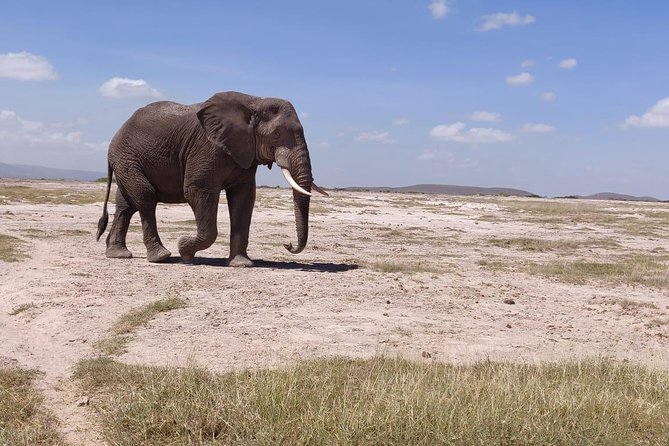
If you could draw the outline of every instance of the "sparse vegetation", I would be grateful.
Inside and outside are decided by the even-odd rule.
[[[26,244],[21,239],[11,236],[3,234],[0,234],[0,261],[9,262],[16,262],[24,259],[29,256],[20,249]]]
[[[539,274],[556,278],[562,281],[580,284],[595,280],[603,280],[611,283],[631,285],[643,285],[658,288],[669,288],[669,266],[654,256],[644,255],[636,255],[621,258],[618,262],[603,262],[581,261],[556,262],[541,264],[531,262],[525,265],[525,270],[533,274]]]
[[[372,270],[385,273],[395,273],[399,272],[404,273],[440,273],[444,272],[444,269],[423,263],[413,262],[378,261],[369,264],[367,267]]]
[[[307,445],[336,444],[431,445],[495,444],[512,445],[559,445],[666,444],[669,440],[669,374],[605,360],[534,365],[484,361],[470,365],[410,362],[405,360],[378,357],[368,360],[337,358],[302,361],[288,368],[216,374],[192,367],[176,369],[124,365],[109,359],[86,360],[77,365],[75,375],[85,393],[95,395],[105,437],[109,443],[123,445],[210,444],[268,445],[273,444]]]
[[[58,189],[50,189],[27,186],[0,186],[0,204],[7,204],[11,202],[31,203],[40,204],[88,204],[104,201],[105,192],[102,190],[74,190],[62,188]],[[114,194],[112,193],[109,200],[112,200]]]
[[[39,239],[51,238],[57,236],[74,237],[91,235],[91,232],[89,231],[77,229],[69,229],[53,231],[48,232],[37,228],[26,228],[21,231],[23,235],[30,238]]]
[[[611,303],[619,305],[623,311],[632,311],[640,308],[644,308],[657,309],[658,307],[657,305],[651,302],[645,302],[631,299],[627,298],[615,298],[611,300]]]
[[[655,317],[645,324],[649,328],[654,328],[669,325],[669,318],[665,318]]]
[[[607,239],[568,240],[562,239],[552,240],[554,239],[543,239],[523,237],[516,237],[514,238],[490,238],[489,243],[494,246],[514,248],[522,250],[542,252],[547,251],[569,251],[576,250],[580,248],[612,248],[620,246],[616,241]]]
[[[35,376],[35,372],[0,367],[0,445],[23,446],[65,446],[64,442],[56,431],[54,418],[45,411],[42,406],[43,399],[33,387],[32,383]]]
[[[125,348],[127,344],[132,338],[131,333],[137,328],[146,324],[159,313],[166,312],[185,307],[186,303],[183,299],[176,297],[168,297],[168,298],[155,301],[124,314],[110,329],[110,335],[97,341],[93,346],[104,355],[116,356],[125,352]]]

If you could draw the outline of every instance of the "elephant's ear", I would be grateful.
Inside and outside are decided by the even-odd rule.
[[[197,113],[198,120],[205,131],[208,140],[229,154],[241,168],[248,169],[252,164],[255,158],[255,150],[253,134],[252,104],[254,97],[234,92],[216,93],[205,102]]]

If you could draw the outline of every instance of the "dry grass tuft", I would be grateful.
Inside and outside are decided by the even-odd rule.
[[[16,262],[30,257],[20,249],[26,244],[21,239],[8,235],[0,234],[0,261],[9,262]]]
[[[524,237],[516,237],[514,238],[493,238],[489,240],[489,243],[494,246],[520,249],[521,250],[541,252],[550,251],[572,251],[581,248],[594,248],[598,247],[607,248],[612,248],[621,246],[616,241],[604,239],[590,239],[581,241],[560,239],[556,240],[546,239],[540,239]]]
[[[186,303],[183,299],[176,297],[168,297],[168,298],[152,302],[125,314],[114,324],[110,330],[110,336],[101,339],[95,342],[94,346],[101,354],[115,356],[125,353],[125,348],[127,344],[132,338],[131,333],[137,328],[145,325],[159,313],[166,312],[185,307]]]
[[[7,313],[12,316],[17,315],[30,310],[37,308],[37,305],[33,303],[25,303],[27,304],[22,304],[15,307],[11,312]]]
[[[285,369],[216,374],[192,367],[176,369],[129,366],[107,359],[88,360],[80,363],[74,373],[85,393],[95,395],[105,437],[110,444],[175,445],[179,444],[238,445],[319,445],[323,444],[432,445],[496,444],[501,445],[559,445],[666,444],[669,440],[669,381],[667,373],[604,360],[534,365],[484,361],[470,365],[419,363],[381,357],[365,360],[339,358],[304,361]]]
[[[64,442],[56,431],[54,418],[42,408],[43,399],[31,385],[36,373],[23,370],[0,368],[0,445],[23,446],[65,446]]]
[[[445,269],[423,263],[409,262],[402,262],[404,263],[389,261],[379,261],[368,264],[366,267],[374,271],[386,273],[409,273],[407,274],[416,273],[443,273]]]
[[[634,310],[641,308],[659,309],[657,305],[651,302],[646,302],[634,300],[627,298],[616,298],[611,300],[611,303],[619,305],[623,311],[627,311]]]

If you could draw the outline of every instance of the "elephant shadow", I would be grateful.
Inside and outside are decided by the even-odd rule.
[[[254,260],[254,268],[260,268],[285,270],[309,271],[327,273],[339,273],[358,269],[359,265],[355,264],[339,263],[322,263],[318,262],[312,263],[306,263],[290,261],[282,261]],[[198,257],[194,257],[192,265],[202,265],[218,267],[228,267],[228,258]],[[169,264],[183,264],[181,258],[177,256],[173,256],[162,262]]]

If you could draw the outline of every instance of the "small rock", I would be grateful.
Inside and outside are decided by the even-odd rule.
[[[388,317],[389,317],[389,313],[384,312],[383,315],[383,316]]]
[[[77,401],[76,403],[77,407],[81,407],[88,406],[90,403],[90,399],[88,396],[84,396],[78,400]]]
[[[390,300],[386,300],[386,304],[390,304],[392,302]]]
[[[516,303],[515,302],[513,299],[509,298],[503,300],[503,303],[512,305]]]
[[[432,354],[431,353],[426,351],[422,351],[421,355],[422,357],[427,359],[432,358]]]
[[[508,329],[512,328],[511,324],[506,324],[506,328],[510,328]]]

